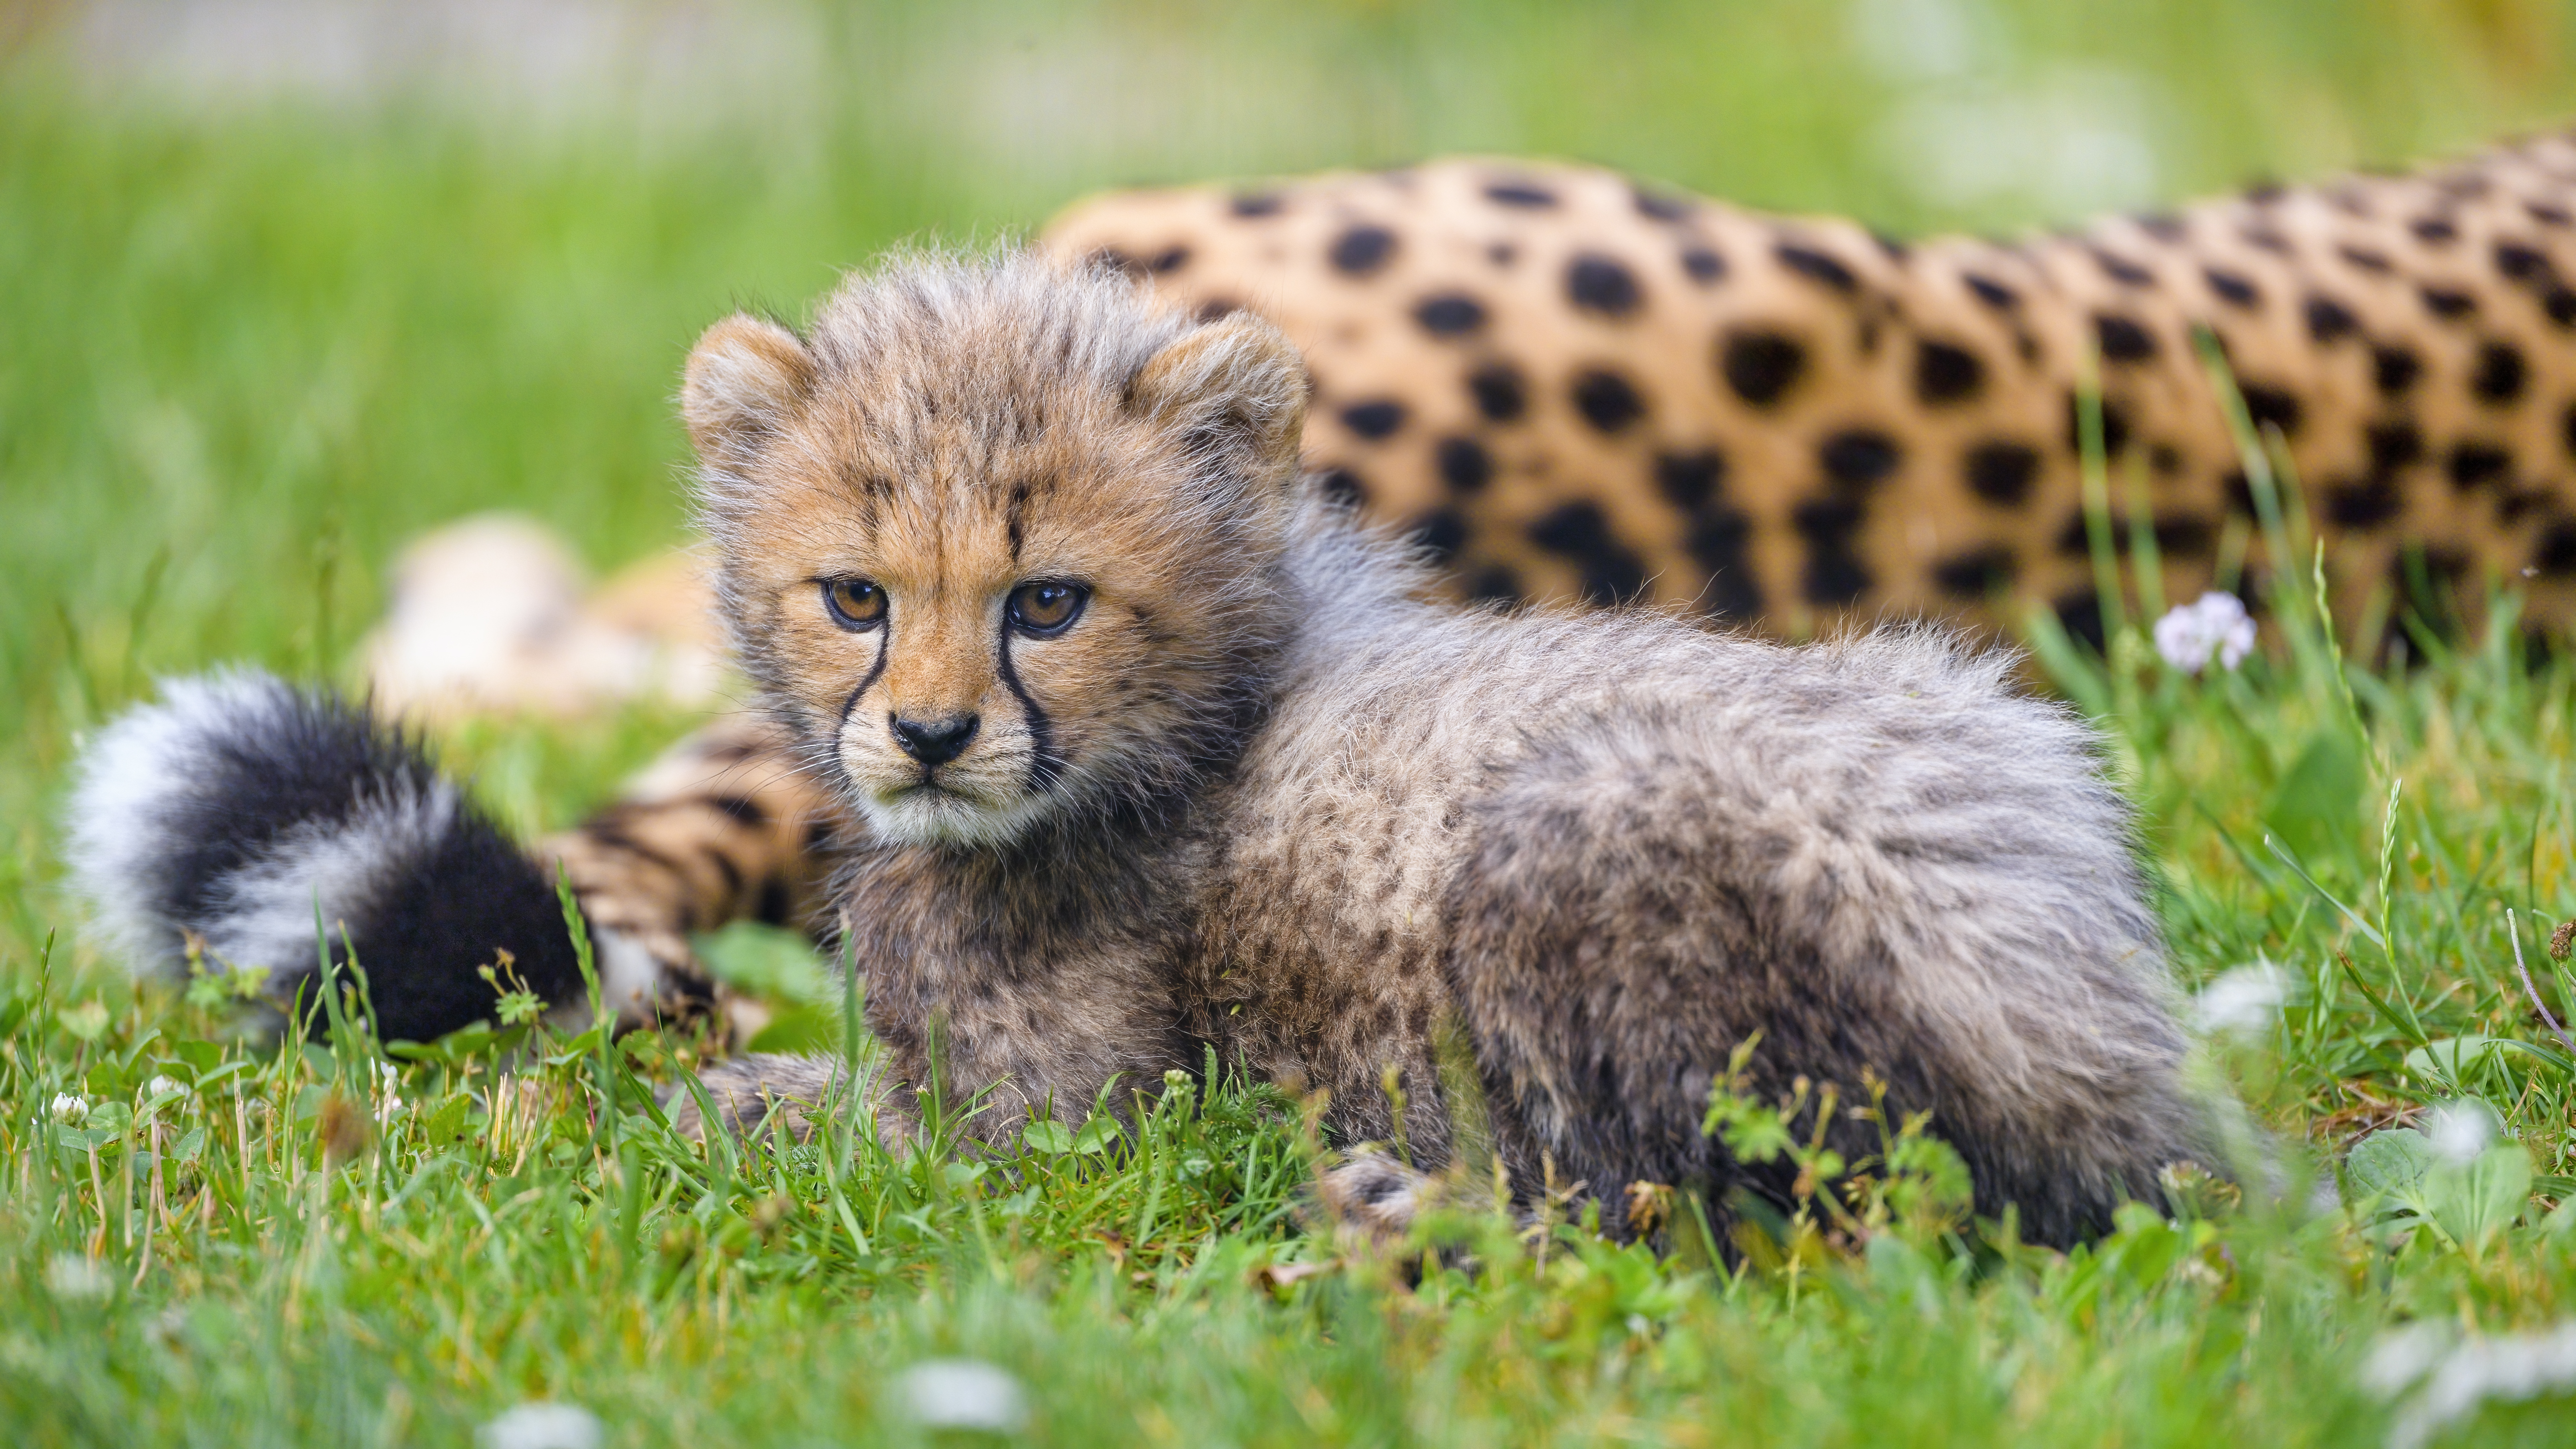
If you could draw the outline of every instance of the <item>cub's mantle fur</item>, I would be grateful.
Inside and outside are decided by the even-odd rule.
[[[1496,1149],[1516,1184],[1586,1181],[1614,1227],[1633,1179],[1786,1190],[1699,1133],[1713,1070],[1757,1030],[1756,1089],[1879,1075],[1967,1159],[1982,1212],[2015,1203],[2033,1239],[2069,1241],[2206,1144],[2123,811],[2075,717],[2012,691],[2009,660],[1926,630],[1893,630],[1796,649],[1699,631],[1660,616],[1482,612],[1436,603],[1409,561],[1297,479],[1305,377],[1286,338],[1248,313],[1206,322],[1152,312],[1125,282],[1020,259],[899,261],[836,292],[806,336],[742,315],[713,326],[690,359],[683,394],[728,621],[769,713],[846,807],[830,907],[854,939],[891,1085],[926,1083],[935,1027],[951,1092],[994,1091],[983,1130],[1009,1132],[1026,1104],[1081,1109],[1111,1080],[1147,1085],[1216,1053],[1261,1075],[1331,1089],[1328,1124],[1345,1143],[1396,1136],[1383,1072],[1399,1071],[1414,1160],[1442,1164],[1452,1137],[1432,1036],[1450,1018],[1474,1053]],[[96,783],[79,806],[170,852],[207,850],[209,823]],[[350,919],[381,1004],[392,971],[468,975],[498,927],[388,956]],[[809,1097],[825,1064],[756,1056],[709,1073],[720,1099],[758,1109],[757,1087]],[[204,887],[134,916],[219,937],[241,894]],[[350,820],[394,797],[342,749],[313,768],[343,771]],[[401,831],[339,831],[336,851],[446,859]],[[149,851],[96,851],[82,869],[103,901]],[[898,1137],[909,1091],[883,1091],[880,1120]],[[301,840],[307,826],[225,826]]]

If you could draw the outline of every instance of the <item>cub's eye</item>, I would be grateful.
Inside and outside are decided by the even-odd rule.
[[[1006,610],[1010,624],[1027,635],[1050,636],[1062,633],[1080,616],[1090,592],[1084,585],[1057,581],[1042,581],[1020,585],[1009,597]]]
[[[827,609],[834,622],[842,628],[855,631],[869,629],[883,623],[887,610],[887,596],[878,584],[863,578],[839,578],[820,581]]]

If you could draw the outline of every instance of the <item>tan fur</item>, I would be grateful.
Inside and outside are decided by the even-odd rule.
[[[802,345],[809,360],[698,432],[728,619],[769,711],[843,800],[852,823],[832,902],[867,974],[867,1014],[899,1084],[927,1084],[935,1052],[952,1093],[994,1093],[980,1131],[1010,1132],[1024,1103],[1078,1113],[1115,1081],[1143,1090],[1209,1048],[1262,1074],[1332,1090],[1328,1126],[1346,1143],[1396,1134],[1380,1080],[1393,1065],[1410,1104],[1402,1132],[1417,1162],[1436,1168],[1451,1152],[1432,1024],[1455,1011],[1475,1055],[1503,1164],[1527,1192],[1550,1157],[1571,1181],[1697,1181],[1779,1191],[1761,1171],[1741,1172],[1696,1132],[1712,1070],[1757,1029],[1762,1083],[1883,1075],[1967,1154],[1986,1208],[2017,1202],[2033,1235],[2063,1241],[2199,1141],[2174,1075],[2181,1050],[2119,803],[2095,773],[2089,735],[2062,709],[2013,694],[2009,658],[1902,631],[1792,651],[1659,618],[1470,612],[1429,601],[1428,579],[1297,478],[1292,448],[1304,379],[1287,341],[1246,316],[1210,325],[1144,309],[1122,283],[1015,260],[899,262],[836,293]],[[1065,633],[1033,638],[1004,613],[1013,590],[1042,579],[1083,585],[1090,604]],[[970,712],[982,723],[955,759],[924,764],[893,742],[898,721]],[[886,622],[856,631],[833,622],[824,586],[858,578],[883,586]],[[690,375],[739,377],[740,323],[712,330]]]

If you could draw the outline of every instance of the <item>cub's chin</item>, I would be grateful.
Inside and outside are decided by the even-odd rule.
[[[1047,798],[1026,796],[1004,801],[989,800],[918,780],[897,786],[861,789],[861,811],[876,836],[900,844],[925,847],[989,849],[1007,845],[1025,835],[1047,812]]]

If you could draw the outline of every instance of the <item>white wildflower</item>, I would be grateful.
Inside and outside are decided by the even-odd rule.
[[[603,1439],[603,1427],[594,1414],[576,1405],[533,1401],[513,1407],[482,1426],[477,1437],[482,1449],[596,1449]]]
[[[175,1093],[183,1096],[188,1092],[186,1086],[175,1079],[165,1075],[156,1074],[146,1084],[144,1096],[148,1100]]]
[[[901,1397],[915,1421],[926,1427],[1008,1433],[1017,1430],[1027,1419],[1022,1387],[1010,1373],[988,1362],[955,1359],[925,1361],[906,1371],[900,1382]]]
[[[2257,629],[2240,600],[2229,593],[2211,591],[2195,602],[2171,608],[2153,627],[2154,642],[2160,654],[2174,668],[2197,675],[2214,656],[2225,669],[2234,670],[2253,649]]]
[[[2361,1368],[2361,1387],[2370,1397],[2386,1403],[2412,1388],[2437,1365],[2456,1339],[2456,1332],[2444,1322],[2422,1319],[2379,1334]]]
[[[113,1289],[109,1276],[97,1262],[83,1255],[72,1253],[58,1253],[49,1260],[45,1273],[46,1286],[56,1297],[66,1299],[93,1299],[105,1297]]]
[[[2211,981],[2195,998],[2193,1016],[2204,1033],[2251,1034],[2271,1025],[2288,998],[2288,979],[2281,969],[2266,961],[2230,969]]]
[[[2438,1157],[2450,1166],[2462,1168],[2477,1160],[2497,1135],[2496,1115],[2485,1103],[2473,1099],[2436,1106],[2425,1118],[2426,1135]]]
[[[2389,1449],[2418,1449],[2442,1429],[2470,1417],[2486,1402],[2523,1402],[2542,1395],[2576,1391],[2576,1320],[2545,1333],[2472,1338],[2452,1349],[2431,1366],[2429,1382],[2399,1413],[2388,1436]]]
[[[55,1122],[64,1125],[76,1125],[85,1120],[88,1113],[88,1104],[81,1096],[70,1094],[56,1094],[50,1106],[50,1115]]]

